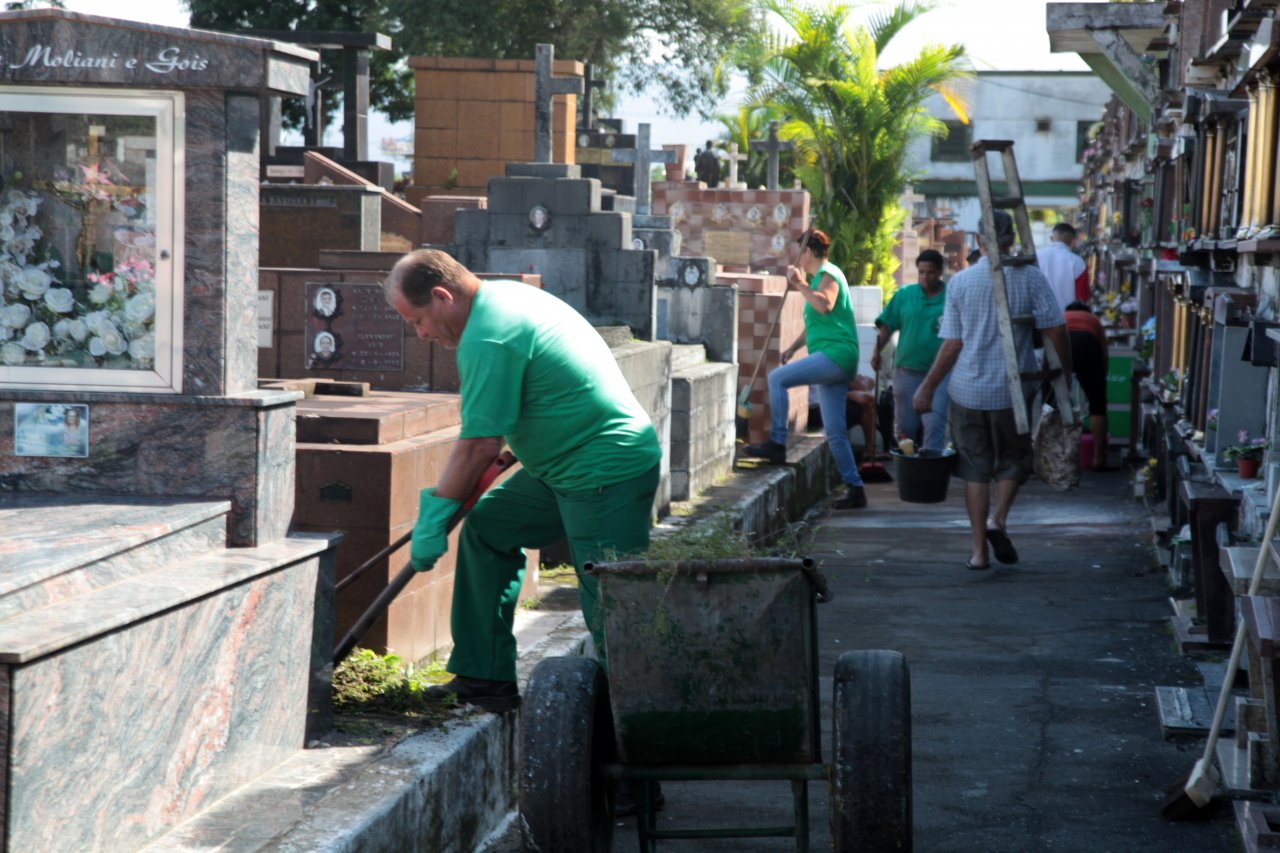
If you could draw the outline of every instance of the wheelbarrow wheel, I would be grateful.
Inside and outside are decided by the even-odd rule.
[[[855,851],[910,851],[912,847],[912,811],[910,689],[908,669],[904,657],[899,652],[879,650],[844,653],[837,662],[834,681],[833,762],[831,770],[832,798],[832,834],[836,853]]]
[[[542,853],[608,852],[611,848],[613,829],[611,787],[603,775],[603,764],[613,752],[613,734],[604,673],[597,661],[583,657],[559,657],[542,660],[531,673],[522,702],[520,808],[530,839]]]

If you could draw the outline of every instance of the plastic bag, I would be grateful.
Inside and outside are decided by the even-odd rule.
[[[1035,473],[1052,488],[1059,491],[1065,491],[1077,487],[1080,481],[1079,451],[1081,430],[1080,424],[1065,426],[1060,413],[1056,408],[1045,406],[1042,416],[1037,423],[1032,434]]]

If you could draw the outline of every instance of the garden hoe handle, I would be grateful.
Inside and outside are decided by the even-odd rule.
[[[1246,637],[1247,630],[1244,618],[1237,618],[1238,624],[1226,672],[1219,695],[1204,752],[1197,762],[1185,787],[1185,795],[1198,809],[1207,806],[1217,788],[1217,777],[1213,767],[1216,748]],[[1261,541],[1248,594],[1256,595],[1260,587],[1266,564],[1269,558],[1271,543],[1280,525],[1280,490],[1277,490],[1264,535]]]
[[[397,596],[409,583],[417,573],[411,565],[406,565],[390,582],[338,643],[334,652],[333,661],[334,667],[347,657],[367,632],[374,622],[383,615]],[[511,451],[503,451],[480,476],[472,493],[446,524],[446,533],[452,532],[498,476],[517,462]],[[340,590],[357,576],[409,542],[412,535],[410,531],[385,548],[349,575],[334,590]]]

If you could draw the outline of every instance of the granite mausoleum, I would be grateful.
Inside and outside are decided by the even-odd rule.
[[[327,710],[335,536],[289,534],[294,482],[294,407],[301,394],[256,387],[257,234],[260,98],[305,95],[313,53],[271,41],[144,25],[47,9],[0,13],[0,201],[15,236],[0,246],[4,283],[0,313],[0,590],[0,828],[4,850],[132,850],[148,845],[213,802],[262,775],[304,746],[310,719]]]

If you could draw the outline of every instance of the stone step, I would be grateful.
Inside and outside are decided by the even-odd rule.
[[[194,501],[178,503],[140,498],[80,499],[69,497],[24,496],[7,499],[0,507],[0,529],[6,532],[0,544],[0,620],[52,605],[149,572],[180,556],[197,556],[226,548],[229,501]]]
[[[673,374],[707,363],[706,346],[701,344],[674,344],[672,348],[672,360],[671,369]]]
[[[322,727],[330,690],[323,666],[332,645],[331,611],[322,602],[332,588],[334,534],[293,535],[262,546],[218,550],[189,556],[177,552],[148,572],[0,621],[0,675],[7,700],[0,705],[0,768],[6,777],[7,850],[136,850],[293,756],[306,741],[309,726]]]

